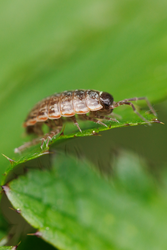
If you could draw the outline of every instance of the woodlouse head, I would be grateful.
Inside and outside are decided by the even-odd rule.
[[[114,99],[112,95],[106,92],[100,92],[100,102],[104,109],[108,109],[106,110],[110,109],[110,107],[113,103]]]

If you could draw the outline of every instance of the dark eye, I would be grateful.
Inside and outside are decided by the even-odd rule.
[[[108,94],[110,93],[105,92],[101,92],[100,95],[100,101],[103,106],[105,109],[109,109],[109,106],[112,105],[114,99],[113,99],[112,95]]]

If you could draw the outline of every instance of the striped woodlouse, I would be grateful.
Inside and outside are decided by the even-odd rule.
[[[93,90],[75,90],[73,91],[65,91],[61,93],[57,93],[49,97],[44,99],[40,102],[30,111],[24,124],[27,134],[31,134],[33,133],[39,136],[43,136],[42,126],[44,123],[48,125],[50,132],[42,137],[26,143],[18,148],[14,149],[16,153],[21,151],[30,146],[38,143],[42,140],[41,148],[43,147],[43,143],[47,140],[46,147],[52,138],[52,137],[60,132],[62,128],[64,120],[61,118],[71,119],[78,128],[81,133],[82,131],[76,119],[75,115],[77,114],[79,119],[85,120],[89,120],[107,127],[101,120],[110,120],[115,122],[119,122],[113,117],[112,111],[117,107],[123,105],[130,105],[135,113],[145,122],[149,123],[136,109],[132,102],[132,101],[145,100],[148,106],[152,113],[156,116],[156,113],[152,107],[150,103],[146,97],[144,97],[125,99],[121,101],[115,102],[112,95],[106,92]]]

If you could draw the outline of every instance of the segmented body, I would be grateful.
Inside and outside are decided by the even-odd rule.
[[[74,114],[86,114],[90,112],[91,111],[95,111],[103,109],[103,107],[101,103],[100,102],[100,94],[103,92],[92,90],[76,90],[74,91],[65,91],[61,93],[55,94],[54,95],[47,98],[38,103],[31,111],[28,116],[24,124],[24,127],[31,126],[32,126],[39,122],[44,122],[50,119],[52,120],[61,118],[62,117],[71,117],[76,115]]]
[[[111,121],[118,122],[115,118],[111,117],[113,110],[119,106],[123,105],[127,105],[131,106],[133,110],[141,119],[147,123],[149,123],[136,109],[132,102],[139,100],[145,100],[148,106],[152,113],[156,116],[156,113],[152,107],[150,103],[146,97],[137,97],[126,99],[116,102],[114,102],[113,96],[106,92],[94,90],[75,90],[73,91],[63,91],[65,92],[55,94],[43,100],[36,105],[29,113],[27,118],[24,123],[24,127],[26,128],[26,132],[29,134],[33,133],[39,136],[42,136],[15,149],[16,154],[17,153],[32,145],[39,143],[42,140],[41,148],[43,148],[43,143],[47,140],[46,146],[48,146],[50,141],[54,135],[58,134],[62,130],[63,122],[63,117],[71,119],[81,133],[82,131],[75,117],[77,113],[82,119],[91,121],[96,123],[107,127],[107,125],[100,120],[107,120]],[[45,122],[48,126],[50,131],[42,137],[43,133],[42,126]]]

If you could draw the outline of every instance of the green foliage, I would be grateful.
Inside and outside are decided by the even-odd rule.
[[[143,121],[132,111],[134,110],[125,110],[125,109],[121,112],[118,113],[122,116],[120,122],[118,123],[111,121],[105,121],[105,123],[108,127],[94,125],[93,129],[86,129],[81,132],[80,131],[75,133],[65,134],[60,132],[58,135],[54,136],[50,142],[49,143],[49,147],[46,147],[47,139],[45,142],[41,150],[41,141],[37,144],[39,145],[32,146],[27,150],[23,151],[20,158],[20,154],[17,155],[13,158],[16,160],[12,160],[10,167],[4,172],[6,176],[11,169],[19,164],[26,162],[26,161],[35,159],[45,154],[47,154],[48,151],[50,146],[54,144],[54,146],[66,140],[72,139],[73,138],[89,136],[98,136],[100,132],[109,130],[114,128],[118,128],[130,126],[145,125],[151,125],[154,123],[160,123],[154,115],[150,114],[146,114],[144,110],[139,113],[142,114],[148,122]]]
[[[10,247],[8,246],[2,246],[4,247],[0,247],[0,250],[14,250],[17,249],[11,246]]]
[[[167,87],[166,60],[167,56],[166,35],[167,17],[166,13],[167,3],[162,0],[145,1],[117,0],[56,1],[52,0],[46,1],[37,0],[24,2],[20,0],[12,1],[1,0],[0,5],[0,27],[1,31],[0,48],[0,111],[1,115],[0,144],[0,152],[15,160],[9,168],[4,157],[0,157],[1,184],[9,182],[6,188],[6,193],[13,206],[21,210],[21,214],[28,222],[42,233],[42,239],[55,246],[65,249],[160,249],[166,249],[167,245],[166,236],[166,188],[160,189],[153,178],[147,173],[148,164],[142,161],[135,155],[126,152],[118,155],[113,164],[116,179],[107,181],[93,172],[92,166],[88,161],[76,163],[73,159],[57,157],[50,171],[31,170],[26,174],[11,182],[12,174],[16,169],[29,167],[29,165],[38,166],[37,162],[41,160],[45,168],[47,164],[43,160],[47,149],[41,150],[39,144],[27,150],[22,155],[14,156],[14,149],[30,138],[20,138],[23,131],[22,124],[29,110],[41,99],[56,92],[73,89],[95,89],[110,92],[114,97],[115,101],[133,97],[147,96],[151,103],[157,103],[167,98]],[[115,133],[117,135],[116,142],[124,141],[124,145],[131,143],[135,149],[138,144],[143,152],[151,151],[150,162],[154,159],[157,152],[163,152],[166,143],[165,134],[155,142],[157,131],[166,131],[161,125],[148,127],[145,134],[138,130],[138,124],[146,124],[128,107],[120,107],[114,111],[122,117],[119,124],[107,122],[108,128],[84,122],[81,126],[83,133],[78,132],[73,125],[66,128],[63,135],[52,139],[49,146],[57,149],[60,144],[75,137],[81,137],[82,141],[88,136],[92,137],[92,132],[105,136],[106,140],[102,146],[105,150],[109,149]],[[25,246],[25,238],[18,248],[37,249],[38,242],[33,239]],[[135,132],[146,139],[142,144],[137,140],[132,143],[130,139],[134,130],[131,126],[137,127]],[[3,220],[0,232],[1,243],[6,244],[7,229]],[[153,124],[155,117],[143,110],[138,111]],[[89,152],[96,151],[95,144],[91,149],[88,140],[87,147]],[[43,243],[39,249],[50,249],[53,247]],[[147,142],[146,134],[156,128]],[[144,106],[145,102],[138,102],[138,106]],[[156,143],[159,150],[152,150]],[[2,247],[2,249],[14,249],[14,247]],[[162,181],[166,184],[166,174]],[[156,167],[161,169],[161,164]],[[95,158],[99,156],[97,151]]]
[[[167,23],[166,12],[166,3],[163,1],[135,1],[119,1],[115,0],[111,1],[106,0],[102,1],[91,0],[82,2],[75,0],[69,2],[59,1],[30,1],[26,2],[18,1],[1,1],[0,7],[0,23],[2,32],[0,43],[1,52],[0,65],[0,73],[1,77],[0,86],[0,110],[2,123],[1,124],[1,138],[0,151],[11,158],[14,156],[13,149],[22,144],[25,139],[21,138],[23,131],[22,124],[28,112],[38,101],[47,96],[60,91],[77,88],[102,90],[110,92],[114,97],[116,101],[137,96],[147,96],[151,102],[155,102],[166,97],[167,87],[166,83],[167,79],[165,68],[166,66],[166,29],[165,23]],[[2,169],[1,167],[0,172],[3,173],[6,165],[2,156],[1,161]]]
[[[120,154],[119,158],[115,163],[117,180],[113,181],[107,181],[97,175],[86,162],[80,162],[77,165],[75,160],[71,158],[57,157],[54,162],[54,168],[49,171],[43,171],[37,170],[29,171],[26,176],[22,176],[10,183],[4,188],[7,196],[15,208],[20,210],[22,215],[38,232],[44,240],[61,249],[134,249],[134,245],[138,249],[165,249],[167,245],[167,241],[165,232],[166,224],[166,202],[165,195],[155,186],[154,179],[148,175],[145,162],[134,155],[126,152]]]

